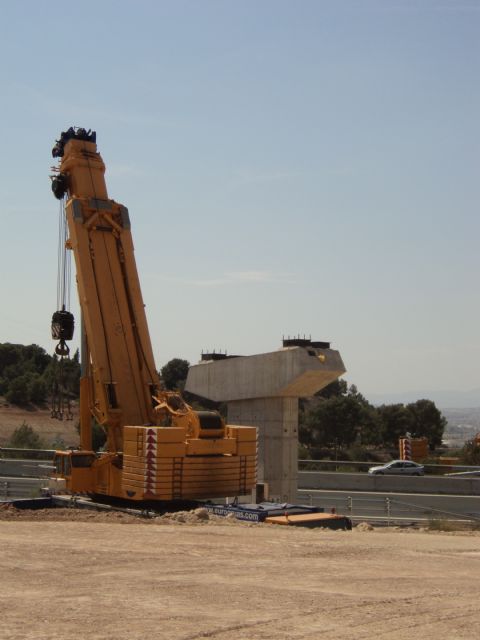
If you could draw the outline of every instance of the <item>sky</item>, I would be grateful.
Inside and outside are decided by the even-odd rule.
[[[2,127],[0,165],[0,342],[36,344],[53,353],[49,322],[56,308],[59,205],[50,191],[51,149],[60,132],[73,125],[96,130],[98,148],[106,164],[109,197],[129,207],[137,264],[158,368],[176,356],[197,363],[203,349],[246,355],[278,350],[283,336],[303,335],[330,343],[341,352],[347,371],[345,378],[367,396],[386,393],[480,388],[480,225],[479,221],[480,5],[479,0],[334,0],[152,1],[100,0],[58,4],[35,0],[0,1],[0,120]],[[80,325],[73,281],[72,309]]]

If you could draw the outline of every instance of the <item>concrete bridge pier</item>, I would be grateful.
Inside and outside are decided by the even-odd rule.
[[[221,354],[202,354],[202,361],[189,369],[185,390],[199,396],[227,404],[228,423],[234,425],[256,426],[259,432],[258,481],[268,483],[271,500],[283,502],[296,501],[298,464],[298,398],[311,396],[335,380],[346,371],[338,351],[330,349],[330,344],[325,342],[313,342],[309,339],[288,339],[283,341],[283,348],[274,352],[249,356],[228,356]]]

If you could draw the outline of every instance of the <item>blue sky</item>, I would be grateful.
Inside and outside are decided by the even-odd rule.
[[[340,350],[348,371],[346,378],[366,394],[443,389],[468,389],[480,386],[479,201],[479,141],[480,2],[464,0],[296,2],[272,1],[135,2],[102,0],[60,5],[23,0],[14,3],[0,0],[0,65],[1,99],[0,262],[0,342],[38,343],[50,352],[49,322],[56,305],[56,281],[58,204],[50,193],[51,146],[60,132],[72,124],[97,130],[98,147],[106,163],[109,195],[130,209],[137,260],[158,367],[177,356],[196,363],[202,350],[227,349],[229,353],[253,354],[277,349],[284,335],[307,334]]]

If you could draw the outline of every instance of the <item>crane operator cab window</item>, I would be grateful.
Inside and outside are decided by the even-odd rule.
[[[77,468],[86,468],[91,467],[96,457],[92,454],[72,454],[71,461],[72,467]]]
[[[87,468],[91,467],[95,459],[95,455],[90,453],[86,454],[83,453],[79,454],[72,453],[64,454],[60,453],[55,456],[54,465],[56,474],[62,476],[70,476],[72,473],[72,467],[75,469]]]

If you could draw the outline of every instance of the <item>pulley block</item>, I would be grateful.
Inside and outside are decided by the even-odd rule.
[[[63,309],[54,313],[52,317],[51,330],[53,340],[72,340],[74,332],[74,317],[72,313]]]
[[[66,341],[72,340],[74,332],[74,318],[73,314],[63,309],[61,311],[57,311],[53,314],[51,326],[52,339],[61,341],[55,348],[55,353],[60,356],[64,357],[69,355],[70,351]]]

